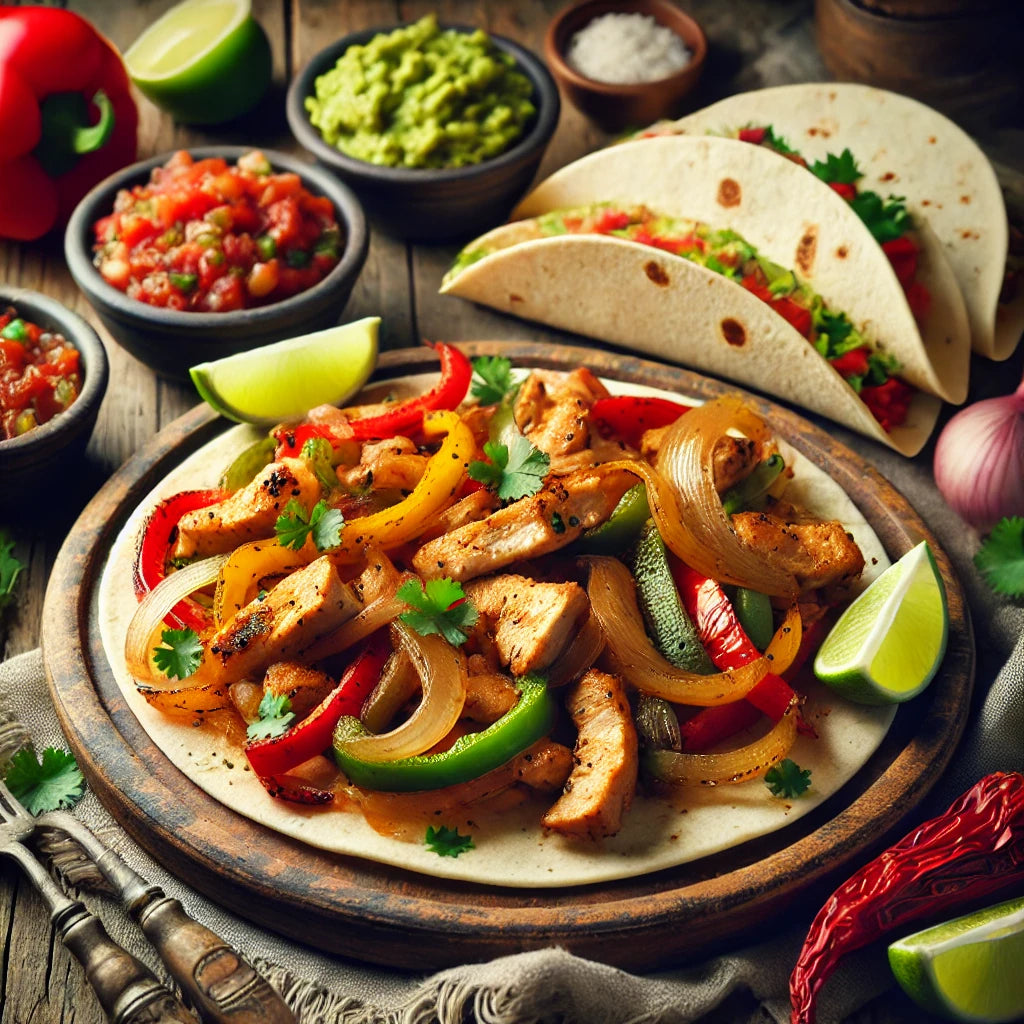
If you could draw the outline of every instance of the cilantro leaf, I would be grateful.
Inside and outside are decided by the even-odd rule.
[[[301,452],[301,456],[308,461],[321,486],[328,492],[338,487],[338,477],[332,461],[333,449],[329,441],[324,438],[309,438],[304,443]]]
[[[471,478],[493,489],[500,499],[510,501],[535,494],[540,490],[550,465],[550,457],[531,443],[524,435],[516,434],[508,445],[495,442],[485,442],[483,449],[490,462],[477,461],[471,462],[468,471]]]
[[[825,162],[815,161],[809,168],[815,176],[827,183],[855,184],[864,174],[858,167],[851,151],[846,147],[841,155],[827,154]]]
[[[153,648],[153,659],[158,669],[169,678],[184,679],[194,674],[201,664],[203,648],[197,633],[189,628],[178,630],[166,629],[161,632],[161,640],[164,645]]]
[[[318,551],[324,551],[337,546],[340,542],[344,518],[340,510],[329,507],[324,499],[317,502],[308,517],[298,500],[292,499],[287,504],[284,511],[278,518],[275,524],[275,532],[279,542],[283,546],[298,550],[303,546],[310,534]]]
[[[49,747],[43,751],[41,762],[37,760],[34,751],[28,748],[18,751],[10,760],[4,779],[14,796],[34,815],[71,807],[81,798],[85,780],[73,757],[68,751]]]
[[[460,835],[457,828],[453,829],[443,825],[437,829],[432,826],[427,827],[425,839],[425,844],[431,851],[443,856],[457,857],[462,853],[475,848],[472,837],[468,835],[464,836]]]
[[[409,580],[398,589],[397,596],[414,610],[400,614],[399,618],[421,635],[440,634],[455,647],[465,642],[467,638],[466,630],[471,629],[478,620],[478,611],[466,598],[461,584],[448,578],[427,580],[425,586],[416,580]]]
[[[780,154],[788,156],[799,156],[799,152],[790,146],[784,137],[776,134],[772,126],[769,125],[764,128],[765,133],[762,145],[766,145]]]
[[[258,708],[259,719],[247,726],[247,738],[251,740],[271,738],[281,735],[288,730],[295,717],[292,711],[289,697],[285,694],[276,695],[266,691]]]
[[[1024,517],[1015,516],[1002,518],[992,529],[974,558],[975,565],[988,585],[997,593],[1014,598],[1024,597]]]
[[[13,600],[13,592],[18,578],[25,566],[13,553],[14,541],[5,530],[0,529],[0,611]]]
[[[811,769],[801,769],[797,763],[787,757],[767,771],[764,777],[765,782],[772,794],[777,797],[796,798],[802,795],[810,786]]]
[[[895,240],[914,227],[913,219],[903,203],[902,198],[890,197],[884,200],[874,191],[859,192],[849,204],[879,243]]]
[[[499,404],[507,397],[514,397],[522,381],[513,374],[511,360],[502,356],[483,356],[472,359],[473,373],[471,393],[483,405]]]

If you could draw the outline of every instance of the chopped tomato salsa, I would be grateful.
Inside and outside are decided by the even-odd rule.
[[[0,441],[15,438],[48,421],[71,405],[80,393],[81,381],[78,350],[60,334],[47,331],[38,325],[20,317],[14,308],[10,307],[0,314]]]
[[[95,264],[106,281],[131,297],[155,306],[185,311],[222,312],[271,304],[308,289],[327,276],[338,262],[343,240],[331,200],[308,192],[297,173],[276,173],[259,150],[244,154],[233,167],[223,158],[195,159],[183,150],[152,172],[149,183],[118,192],[112,213],[95,223]]]

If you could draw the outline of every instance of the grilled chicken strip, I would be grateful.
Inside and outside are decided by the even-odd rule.
[[[342,483],[353,488],[372,486],[378,489],[395,489],[408,492],[414,489],[422,477],[428,457],[420,453],[415,443],[406,437],[398,436],[388,439],[364,444],[361,453],[360,464],[343,472],[340,477]]]
[[[488,632],[492,634],[503,664],[509,666],[513,675],[519,676],[545,668],[554,662],[575,635],[579,623],[589,610],[589,602],[585,591],[575,582],[554,583],[538,582],[520,575],[509,574],[474,580],[465,589],[466,597],[477,608]]]
[[[284,458],[269,465],[249,484],[220,503],[183,515],[178,525],[178,536],[172,554],[176,558],[204,557],[229,551],[250,541],[273,537],[276,520],[290,500],[295,499],[307,510],[319,499],[322,487],[305,459]]]
[[[562,795],[541,820],[546,828],[568,836],[595,840],[616,834],[621,826],[623,816],[630,806],[638,775],[638,741],[624,685],[618,677],[592,668],[567,693],[566,706],[577,728],[577,738],[573,754],[574,767]]]
[[[742,540],[763,553],[766,561],[795,577],[802,593],[825,588],[831,590],[844,589],[858,579],[864,567],[864,557],[857,544],[839,521],[805,521],[794,509],[789,516],[774,512],[742,512],[732,516],[732,527]]]
[[[265,674],[263,683],[265,692],[277,696],[289,696],[291,708],[297,719],[302,719],[320,703],[336,686],[336,681],[326,673],[295,662],[284,661],[271,664]]]
[[[625,492],[636,482],[636,477],[624,470],[603,471],[587,468],[552,480],[538,493],[496,511],[481,521],[468,524],[423,545],[412,558],[414,569],[425,578],[450,577],[461,582],[493,573],[518,561],[538,557],[564,547],[576,539],[584,530],[598,525],[607,519]]]
[[[261,672],[271,663],[297,659],[304,649],[354,616],[362,607],[350,586],[342,581],[327,556],[322,556],[291,574],[269,592],[262,601],[254,600],[213,636],[199,670],[193,678],[198,683],[229,684]]]

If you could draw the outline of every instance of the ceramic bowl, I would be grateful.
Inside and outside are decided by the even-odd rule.
[[[314,94],[316,79],[332,68],[349,46],[366,43],[379,33],[387,33],[401,26],[385,26],[347,34],[318,53],[291,83],[287,98],[287,117],[293,135],[305,149],[357,192],[376,224],[389,234],[411,241],[444,241],[470,237],[502,222],[531,183],[559,120],[560,102],[557,87],[544,64],[524,47],[498,35],[488,34],[497,47],[514,58],[518,67],[533,83],[536,117],[518,142],[503,153],[478,164],[458,168],[426,169],[380,166],[348,156],[324,140],[319,130],[310,123],[304,100]],[[445,24],[440,27],[471,33],[472,27]]]
[[[563,10],[550,24],[546,33],[544,50],[547,63],[567,98],[575,107],[607,132],[619,132],[629,128],[642,128],[656,121],[679,113],[682,100],[696,85],[702,73],[707,53],[706,37],[700,25],[668,0],[584,0]],[[567,62],[566,54],[573,36],[596,18],[609,13],[635,13],[651,17],[660,25],[668,28],[681,38],[692,55],[690,61],[684,68],[666,77],[637,84],[617,84],[598,81],[584,76]]]
[[[0,508],[18,506],[25,510],[27,500],[48,494],[60,499],[62,474],[73,467],[80,458],[92,433],[108,383],[108,357],[97,332],[84,319],[55,300],[37,292],[0,285],[0,313],[13,306],[20,317],[49,331],[61,334],[79,350],[82,384],[79,396],[68,408],[48,421],[17,437],[0,441]]]
[[[263,149],[274,170],[296,172],[310,192],[331,198],[345,243],[339,262],[326,277],[311,288],[276,303],[254,308],[220,313],[181,311],[152,306],[133,298],[106,282],[93,263],[94,222],[111,212],[118,190],[147,182],[152,169],[167,162],[171,152],[137,163],[107,178],[86,195],[73,212],[65,234],[65,255],[71,274],[116,342],[144,363],[165,376],[185,378],[190,366],[331,326],[339,320],[364,263],[368,246],[368,229],[360,203],[350,189],[329,174],[301,159],[271,150]],[[221,146],[189,149],[196,160],[220,155],[232,163],[253,147]]]

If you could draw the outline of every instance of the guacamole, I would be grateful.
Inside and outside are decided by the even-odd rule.
[[[316,79],[315,94],[304,101],[312,124],[319,129],[325,140],[349,156],[378,165],[413,168],[457,167],[475,164],[504,152],[518,140],[535,114],[530,80],[516,68],[513,58],[496,47],[483,31],[440,30],[435,15],[428,15],[415,23],[372,38],[367,44],[349,47],[332,69]]]

